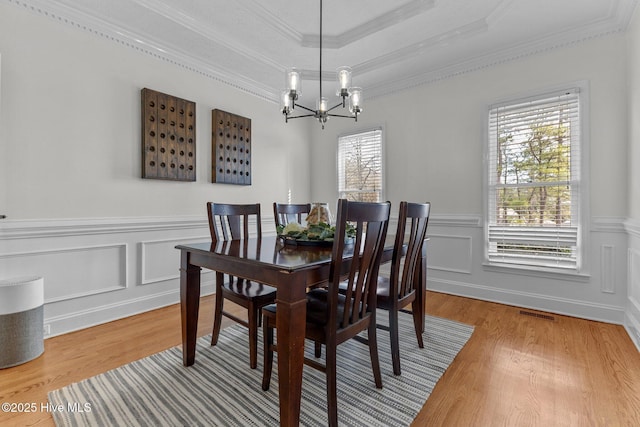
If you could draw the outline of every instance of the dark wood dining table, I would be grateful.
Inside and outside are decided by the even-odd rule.
[[[184,366],[194,365],[200,295],[200,274],[203,267],[221,274],[229,274],[269,285],[278,288],[276,301],[278,313],[276,322],[277,334],[280,422],[281,426],[299,426],[304,351],[306,307],[306,293],[308,288],[328,281],[332,247],[328,246],[285,245],[282,240],[273,236],[243,240],[220,241],[216,244],[206,243],[175,246],[181,251],[180,286],[183,357]],[[423,316],[422,329],[424,332],[424,299],[426,291],[426,248],[425,244],[418,286]],[[394,236],[387,236],[382,263],[392,259]],[[353,247],[347,247],[344,258],[353,258]]]

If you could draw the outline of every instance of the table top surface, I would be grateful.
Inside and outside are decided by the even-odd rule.
[[[246,240],[236,240],[220,241],[216,244],[208,243],[201,243],[175,246],[178,249],[214,256],[241,258],[249,262],[255,262],[288,270],[292,270],[325,264],[330,262],[332,253],[332,246],[321,245],[313,246],[285,244],[282,239],[275,236],[265,236],[260,239],[254,238]],[[350,258],[353,254],[353,245],[345,247],[344,258]]]

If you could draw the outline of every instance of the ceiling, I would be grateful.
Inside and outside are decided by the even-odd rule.
[[[323,0],[323,92],[328,97],[336,92],[335,69],[345,64],[353,68],[353,85],[363,87],[364,99],[381,96],[422,84],[589,39],[626,30],[637,0]],[[53,18],[65,25],[71,25],[229,84],[255,95],[275,102],[285,84],[284,74],[287,68],[294,66],[303,72],[302,102],[313,106],[318,93],[319,59],[319,0],[0,0]]]

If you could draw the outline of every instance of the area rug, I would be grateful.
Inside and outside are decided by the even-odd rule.
[[[181,345],[49,393],[50,404],[61,411],[52,411],[56,426],[279,426],[277,353],[269,392],[261,390],[261,348],[257,370],[249,369],[247,330],[237,324],[221,330],[218,345],[210,347],[210,335],[197,340],[196,363],[188,369],[182,365]],[[375,389],[367,346],[353,340],[338,346],[338,412],[340,426],[408,426],[422,408],[437,382],[472,334],[474,327],[427,315],[423,349],[418,348],[411,315],[400,313],[401,376],[393,376],[388,333],[378,329],[378,342],[383,381],[383,389]],[[323,426],[327,425],[325,376],[322,372],[304,366],[300,425],[306,426]],[[388,319],[387,312],[379,312],[378,321],[385,323]],[[307,343],[306,350],[312,358],[313,345]]]

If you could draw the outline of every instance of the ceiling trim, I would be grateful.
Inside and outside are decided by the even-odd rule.
[[[334,49],[339,49],[373,34],[400,23],[432,9],[435,5],[435,0],[413,0],[391,11],[361,24],[349,30],[337,35],[323,35],[323,48]],[[301,46],[308,47],[319,48],[319,33],[302,34]]]
[[[367,88],[367,98],[370,99],[384,96],[408,89],[499,65],[505,63],[545,53],[562,48],[578,44],[594,39],[607,36],[625,31],[629,20],[617,20],[616,25],[612,25],[603,20],[596,25],[590,26],[589,33],[582,29],[576,28],[561,35],[550,35],[544,38],[515,46],[490,54],[484,54],[435,69],[428,70],[405,78]],[[632,2],[635,7],[636,0],[619,0],[626,2]]]
[[[198,59],[166,47],[150,39],[148,35],[133,34],[117,26],[58,3],[51,3],[46,0],[29,0],[29,3],[21,0],[2,0],[6,3],[21,7],[37,14],[45,16],[58,22],[109,40],[161,60],[220,82],[257,97],[274,103],[278,101],[278,92],[274,92],[271,88],[261,83],[237,74],[233,74]]]
[[[209,41],[222,46],[243,56],[252,61],[256,61],[283,73],[286,67],[257,51],[249,48],[245,45],[236,42],[224,33],[219,31],[214,30],[200,20],[191,17],[187,15],[180,9],[172,6],[160,0],[131,0],[146,9],[178,24],[201,36]]]
[[[447,32],[423,40],[396,50],[384,55],[379,56],[358,64],[351,66],[355,73],[361,74],[372,70],[377,69],[409,59],[413,56],[423,54],[427,51],[439,46],[445,46],[475,34],[486,32],[489,27],[484,19],[481,19]]]
[[[58,22],[96,35],[177,66],[215,80],[244,92],[273,103],[278,103],[279,91],[247,77],[232,73],[201,60],[170,49],[147,36],[131,33],[117,26],[63,5],[45,0],[0,0],[52,19]],[[609,16],[589,25],[588,30],[577,28],[561,34],[553,34],[532,42],[526,43],[488,55],[484,55],[459,61],[436,69],[432,69],[401,79],[367,88],[367,98],[377,98],[407,89],[549,51],[595,38],[625,31],[629,23],[638,0],[615,0]],[[354,66],[354,72],[361,73],[399,61],[417,53],[423,53],[435,46],[453,42],[466,36],[484,31],[512,4],[513,0],[505,0],[487,17],[454,30],[359,64]],[[255,0],[236,0],[243,7],[261,14],[261,19],[268,21],[274,16]],[[217,35],[215,31],[203,30],[200,23],[194,31],[214,41],[238,51],[238,45]],[[279,20],[277,29],[281,34],[296,38],[301,41],[303,36]],[[136,0],[141,6],[150,7],[157,5],[169,6],[159,0]],[[243,47],[243,55],[250,55],[254,60],[256,54]],[[265,58],[264,62],[280,69],[273,61]],[[171,16],[173,20],[183,20],[187,18]],[[417,0],[410,4],[416,7]]]
[[[430,10],[435,6],[435,0],[413,0],[387,13],[365,22],[350,30],[337,35],[323,35],[323,48],[332,49],[339,49],[363,38]],[[279,33],[293,42],[303,47],[319,48],[319,33],[302,33],[296,30],[278,15],[274,14],[269,8],[265,6],[263,1],[255,0],[236,0],[245,10],[252,14],[266,26]]]

